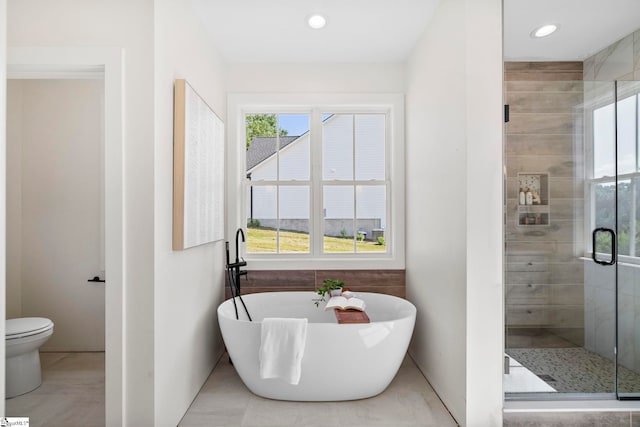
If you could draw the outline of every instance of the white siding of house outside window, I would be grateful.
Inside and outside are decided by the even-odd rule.
[[[386,187],[381,185],[376,186],[356,186],[356,215],[358,219],[366,219],[379,218],[381,221],[381,228],[386,229]]]
[[[326,120],[323,124],[322,144],[323,148],[323,180],[353,180],[353,115],[336,115]]]
[[[385,115],[381,114],[370,114],[368,115],[357,115],[355,118],[356,129],[355,138],[355,160],[356,180],[376,180],[385,181]]]
[[[355,166],[357,180],[384,180],[385,170],[385,114],[355,115],[356,130],[354,134],[354,115],[335,115],[323,122],[323,167],[325,180],[353,180],[354,159],[354,136],[356,157]],[[251,169],[251,181],[271,180],[275,175],[277,158],[280,162],[280,180],[309,180],[309,161],[310,139],[307,133],[291,143],[279,152],[278,156],[274,155]],[[386,191],[384,186],[358,186],[356,192],[357,218],[380,218],[382,228],[386,228]],[[353,187],[332,187],[324,201],[325,219],[345,219],[354,218],[354,194]],[[289,187],[290,196],[280,202],[280,219],[309,219],[309,189],[305,186],[298,188]],[[267,187],[269,191],[260,186],[253,186],[253,219],[273,219],[277,218],[275,187]]]
[[[309,219],[310,215],[309,210],[309,186],[280,186],[280,219]]]
[[[272,156],[272,157],[264,161],[257,166],[251,170],[251,181],[270,180],[274,180],[277,175],[277,165],[276,156]]]
[[[309,180],[310,176],[310,167],[309,163],[310,153],[310,140],[308,132],[282,149],[278,156],[273,155],[260,163],[250,170],[252,181],[269,180],[275,180],[277,175],[277,162],[279,157],[280,165],[280,180]],[[274,147],[276,143],[274,137]]]
[[[352,219],[354,216],[354,197],[353,188],[349,186],[324,186],[324,198],[325,219]]]
[[[310,142],[309,134],[307,133],[294,141],[288,146],[281,150],[279,154],[280,166],[280,180],[297,180],[308,181],[310,178],[310,166],[309,162],[310,156]]]
[[[253,219],[277,219],[277,187],[273,186],[255,186],[253,189]]]

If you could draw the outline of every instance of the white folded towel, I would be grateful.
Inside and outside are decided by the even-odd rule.
[[[260,365],[260,378],[280,378],[291,384],[298,385],[301,374],[301,364],[305,348],[307,325],[307,319],[281,318],[263,318],[261,329],[261,343],[259,355]]]

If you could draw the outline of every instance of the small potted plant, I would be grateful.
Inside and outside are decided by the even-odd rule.
[[[344,282],[340,280],[336,279],[324,279],[323,282],[323,286],[319,287],[315,292],[322,298],[314,299],[314,301],[317,307],[321,301],[325,301],[324,297],[326,293],[329,297],[334,296],[340,295],[344,286]]]

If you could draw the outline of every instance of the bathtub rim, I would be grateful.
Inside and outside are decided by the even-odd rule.
[[[415,318],[417,314],[417,309],[413,303],[405,298],[383,293],[373,292],[363,292],[355,291],[356,294],[364,296],[364,300],[368,294],[399,301],[403,304],[407,304],[408,313],[385,320],[371,321],[370,324],[398,321],[406,319]],[[232,321],[259,324],[263,323],[261,320],[235,319],[233,308],[229,310],[230,317],[226,313],[223,306],[233,307],[232,297],[220,303],[216,310],[218,315],[223,317]],[[319,296],[313,291],[269,291],[267,292],[254,292],[241,295],[242,297],[251,299],[268,294],[301,294],[305,293],[317,297]],[[239,314],[245,312],[239,299],[235,296]],[[337,324],[339,323],[313,322],[309,322],[309,324]],[[339,326],[362,325],[358,323],[352,324],[342,324]]]

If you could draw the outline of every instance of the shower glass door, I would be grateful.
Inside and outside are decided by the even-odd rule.
[[[506,271],[505,392],[509,399],[640,399],[640,107],[640,82],[564,81],[545,81],[508,81],[505,92],[510,108],[510,121],[505,127],[506,197],[505,202],[505,235]]]
[[[628,240],[628,233],[619,233],[619,225],[628,223],[628,214],[618,208],[627,205],[622,201],[627,198],[628,182],[620,173],[631,172],[632,167],[629,162],[620,162],[623,151],[617,143],[616,111],[616,84],[612,82],[584,82],[584,160],[585,164],[584,215],[585,221],[584,294],[584,350],[580,364],[584,373],[582,382],[590,384],[578,392],[584,393],[595,392],[588,387],[616,397],[616,364],[617,306],[618,256],[628,250],[623,249],[623,243]]]
[[[640,118],[640,81],[617,81],[615,85],[616,102],[615,115],[615,133],[617,157],[617,215],[616,232],[618,245],[616,266],[617,280],[617,317],[616,392],[620,399],[640,399],[640,151],[639,126]]]

